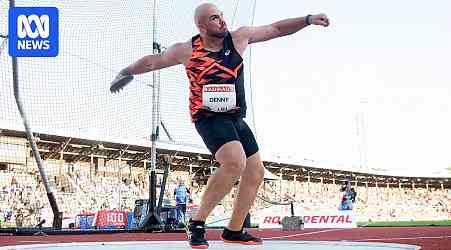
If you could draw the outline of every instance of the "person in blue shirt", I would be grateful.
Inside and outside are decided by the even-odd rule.
[[[351,186],[351,184],[349,180],[347,180],[346,179],[345,184],[341,189],[341,199],[339,207],[339,210],[353,210],[356,196],[357,193],[356,192]]]
[[[188,188],[185,185],[183,180],[179,178],[178,182],[178,186],[174,189],[174,195],[176,202],[176,213],[177,223],[180,224],[185,217],[186,209],[186,205],[189,199],[190,192]]]

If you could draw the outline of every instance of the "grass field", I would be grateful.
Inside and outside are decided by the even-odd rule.
[[[451,220],[438,220],[436,221],[392,221],[370,222],[357,222],[358,227],[404,227],[425,226],[451,226]],[[256,223],[252,223],[250,228],[258,228],[258,224]]]
[[[451,220],[440,220],[436,221],[405,221],[375,222],[359,222],[357,223],[359,227],[405,227],[410,226],[408,227],[415,226],[451,226]]]

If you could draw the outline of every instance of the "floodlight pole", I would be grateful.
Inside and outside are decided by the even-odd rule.
[[[139,223],[139,228],[147,231],[160,230],[162,227],[161,219],[156,207],[156,162],[157,158],[156,145],[156,141],[158,140],[159,132],[159,117],[159,102],[160,86],[159,71],[153,71],[152,74],[153,81],[152,96],[152,125],[151,144],[149,176],[149,201],[148,201],[146,217]],[[161,45],[156,42],[156,0],[154,1],[153,16],[153,54],[157,54],[161,52]]]

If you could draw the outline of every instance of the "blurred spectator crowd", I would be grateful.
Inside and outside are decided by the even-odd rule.
[[[98,172],[93,174],[91,167],[82,165],[75,169],[68,169],[61,173],[48,173],[50,186],[54,192],[60,209],[64,214],[65,219],[72,220],[78,214],[94,212],[101,210],[118,210],[133,211],[135,200],[148,198],[148,181],[147,172],[143,169],[130,169],[125,173]],[[451,219],[451,190],[444,188],[426,188],[422,187],[414,188],[410,186],[401,187],[394,185],[390,186],[380,183],[378,187],[352,183],[357,195],[354,206],[359,221],[435,220]],[[47,220],[46,226],[50,226],[53,216],[41,178],[38,172],[24,169],[0,170],[0,227],[28,227],[36,225],[42,218]],[[267,201],[281,202],[294,201],[296,206],[301,206],[304,211],[327,210],[336,210],[339,206],[341,197],[340,190],[342,183],[331,183],[279,180],[266,180],[260,188],[257,201],[251,211],[252,215],[258,214],[259,210],[271,206]],[[178,180],[184,180],[191,193],[192,203],[198,204],[205,188],[205,182],[196,182],[193,173],[182,171],[172,171],[169,176],[163,203],[167,205],[175,205],[174,190],[177,185]],[[212,213],[216,216],[224,216],[230,213],[235,195],[237,191],[235,187]],[[162,175],[158,175],[158,180],[162,180]],[[159,185],[156,192],[159,194]]]

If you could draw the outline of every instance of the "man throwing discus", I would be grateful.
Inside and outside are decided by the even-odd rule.
[[[173,44],[165,51],[158,54],[144,56],[121,71],[111,84],[110,91],[115,92],[119,91],[133,79],[133,75],[140,74],[180,64],[184,65],[189,81],[189,112],[197,131],[216,160],[221,165],[209,179],[197,213],[190,219],[188,227],[190,232],[190,244],[192,248],[208,248],[208,243],[205,238],[205,222],[207,217],[224,196],[230,192],[234,184],[239,180],[239,187],[229,225],[224,228],[221,238],[224,242],[251,245],[261,244],[262,240],[244,231],[242,227],[246,216],[254,202],[259,187],[263,180],[264,174],[264,168],[257,143],[251,130],[243,119],[246,114],[246,107],[242,56],[249,44],[261,42],[292,34],[310,25],[319,25],[325,27],[329,26],[329,20],[325,14],[310,15],[286,19],[267,25],[255,27],[241,27],[234,31],[228,30],[221,11],[213,4],[206,3],[197,7],[194,14],[194,21],[199,33],[187,41]]]

